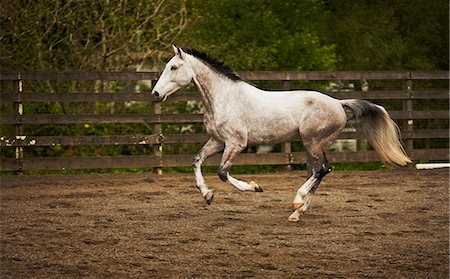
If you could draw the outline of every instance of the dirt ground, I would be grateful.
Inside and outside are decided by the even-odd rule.
[[[114,174],[56,175],[1,177],[1,211],[0,278],[265,278],[449,278],[449,273],[449,174],[448,169],[432,170],[404,169],[364,172],[333,172],[324,179],[308,211],[297,224],[287,221],[295,191],[306,178],[306,173],[297,171],[273,174],[240,175],[236,177],[249,181],[254,180],[265,189],[263,193],[241,193],[211,174],[206,175],[206,181],[215,192],[214,202],[209,207],[195,188],[193,174]]]

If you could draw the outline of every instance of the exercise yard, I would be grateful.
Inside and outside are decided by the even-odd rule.
[[[291,203],[296,191],[306,178],[306,172],[300,171],[272,174],[239,175],[243,179],[256,181],[264,189],[263,193],[241,193],[212,174],[206,175],[206,181],[215,192],[215,199],[209,207],[195,187],[193,174],[97,174],[69,175],[15,176],[1,177],[1,237],[0,250],[1,260],[0,273],[2,278],[137,278],[355,278],[448,278],[449,228],[448,202],[449,184],[448,169],[425,170],[403,169],[363,172],[333,172],[324,179],[308,211],[298,223],[287,222],[287,218],[291,211]]]

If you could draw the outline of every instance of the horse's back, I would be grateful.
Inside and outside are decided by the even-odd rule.
[[[301,90],[281,91],[261,91],[258,93],[260,101],[255,101],[255,104],[260,104],[271,111],[271,107],[280,112],[282,110],[291,110],[296,113],[317,114],[325,115],[336,114],[337,117],[345,115],[345,112],[339,100],[318,91]]]
[[[345,125],[346,119],[345,113],[339,101],[322,93],[314,91],[269,91],[255,90],[247,95],[242,108],[244,113],[240,114],[242,122],[240,121],[248,132],[248,137],[249,143],[257,144],[268,143],[277,143],[292,140],[298,140],[302,129],[311,129],[334,125],[338,127]]]

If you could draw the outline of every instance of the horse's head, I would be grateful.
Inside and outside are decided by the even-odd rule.
[[[175,55],[166,65],[165,68],[156,84],[155,85],[152,90],[152,94],[158,99],[164,101],[169,96],[175,92],[179,89],[188,85],[192,81],[193,77],[193,72],[190,66],[186,61],[187,54],[180,48],[174,45],[173,44],[173,48]]]

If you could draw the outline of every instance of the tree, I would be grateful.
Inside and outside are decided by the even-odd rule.
[[[323,7],[320,1],[315,0],[297,1],[292,0],[280,1],[254,0],[238,0],[208,1],[194,0],[189,2],[188,8],[191,19],[191,23],[179,38],[182,44],[201,49],[227,62],[237,70],[333,70],[335,65],[334,45],[325,43],[323,39],[317,31],[318,24]]]
[[[184,0],[167,1],[163,0],[119,0],[115,1],[103,0],[89,1],[67,0],[43,0],[29,1],[5,0],[0,2],[0,60],[1,70],[31,71],[132,71],[141,68],[144,64],[148,67],[157,64],[165,52],[186,25],[186,6]],[[148,133],[148,126],[116,125],[97,125],[65,124],[63,125],[24,125],[25,134],[65,135],[102,134]],[[115,111],[128,111],[135,108],[127,108],[124,103],[60,103],[51,102],[47,103],[30,103],[26,105],[25,114],[34,114],[111,113]],[[27,82],[24,87],[27,92],[84,92],[119,91],[125,85],[116,81],[72,82]],[[29,147],[27,151],[44,155],[57,153],[82,154],[98,152],[87,147],[56,147],[50,148]],[[100,147],[112,152],[126,152],[137,147],[119,147]],[[13,127],[2,127],[2,136],[11,132]],[[7,111],[11,108],[1,106],[0,110]]]
[[[448,25],[448,1],[444,0],[432,1],[408,1],[404,0],[378,1],[360,0],[354,1],[324,0],[327,12],[322,23],[322,31],[331,43],[335,44],[338,62],[338,69],[345,70],[419,70],[448,69],[449,58],[448,53],[449,32]]]
[[[125,0],[114,1],[41,0],[37,1],[0,1],[0,14],[0,62],[2,70],[50,70],[105,71],[124,70],[133,67],[139,67],[148,62],[153,63],[157,62],[162,54],[160,50],[168,48],[186,25],[186,9],[184,1],[144,0],[129,1]]]

